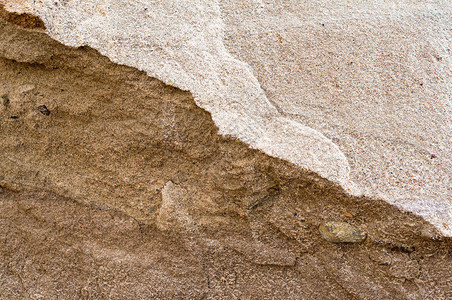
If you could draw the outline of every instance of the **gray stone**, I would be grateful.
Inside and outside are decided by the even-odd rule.
[[[5,105],[5,107],[9,105],[10,101],[7,95],[2,95],[0,98],[0,102],[4,107]]]
[[[337,243],[358,243],[363,242],[366,238],[367,234],[363,231],[356,227],[344,222],[327,222],[320,225],[319,230],[321,234],[324,239],[330,242]]]

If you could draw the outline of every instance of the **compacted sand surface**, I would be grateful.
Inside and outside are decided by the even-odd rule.
[[[286,216],[286,220],[271,224],[264,222],[262,214],[256,214],[251,221],[256,231],[252,234],[236,230],[201,231],[178,234],[164,233],[153,226],[146,225],[118,211],[87,206],[47,193],[18,193],[2,190],[0,197],[0,297],[4,299],[145,299],[154,298],[177,299],[314,299],[449,299],[452,294],[450,281],[452,257],[450,241],[417,241],[413,244],[374,242],[359,245],[333,244],[302,234],[286,235],[291,229],[308,225],[299,218]]]
[[[30,14],[11,13],[0,9],[0,299],[147,299],[151,298],[184,299],[451,299],[452,241],[438,225],[449,216],[447,193],[438,193],[441,197],[431,211],[439,211],[435,222],[408,211],[403,211],[379,198],[353,195],[336,181],[323,177],[309,169],[249,147],[249,143],[224,135],[213,114],[199,106],[199,96],[167,84],[135,68],[117,64],[91,47],[68,47],[49,37],[47,23]],[[270,87],[287,88],[258,75],[263,73],[256,73],[274,107],[279,107],[278,93],[272,94]],[[283,105],[276,111],[295,123],[301,114],[289,115]],[[276,44],[286,46],[288,35],[275,33]],[[429,152],[428,161],[442,164],[442,155]],[[348,156],[345,144],[330,137]],[[227,45],[232,53],[238,35]],[[245,51],[234,54],[246,60]],[[247,61],[253,69],[260,64]],[[307,84],[312,92],[317,86]],[[334,230],[345,232],[335,236]],[[319,112],[326,107],[316,106]],[[370,155],[373,151],[361,150]]]

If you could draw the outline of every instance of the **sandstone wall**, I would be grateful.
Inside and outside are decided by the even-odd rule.
[[[425,220],[411,213],[402,211],[382,200],[351,195],[339,185],[295,164],[265,154],[236,139],[222,136],[210,113],[200,108],[191,93],[166,84],[136,69],[116,64],[90,47],[71,48],[49,38],[44,23],[31,15],[13,14],[0,10],[0,298],[10,299],[103,298],[255,298],[317,299],[322,298],[370,298],[449,299],[451,294],[451,241]],[[319,231],[320,225],[330,221],[345,222],[365,233],[366,239],[355,244],[327,242]]]

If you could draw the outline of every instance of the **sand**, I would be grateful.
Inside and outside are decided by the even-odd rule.
[[[450,198],[450,103],[451,89],[450,52],[451,38],[446,26],[450,20],[451,6],[445,0],[425,3],[397,2],[382,3],[321,1],[306,3],[295,1],[268,2],[257,1],[244,4],[240,1],[117,1],[76,1],[66,2],[42,1],[7,1],[7,10],[33,13],[42,19],[51,37],[69,46],[89,45],[115,62],[135,67],[167,83],[192,92],[197,104],[208,111],[223,135],[231,135],[270,155],[284,159],[340,184],[353,195],[361,194],[383,199],[405,210],[421,215],[447,235],[452,235],[452,206]]]
[[[451,294],[451,238],[443,237],[437,229],[422,218],[375,198],[353,196],[335,183],[297,165],[268,155],[239,140],[221,135],[209,112],[199,107],[191,93],[166,84],[134,68],[116,64],[90,47],[68,47],[50,38],[45,32],[44,23],[32,15],[8,13],[0,8],[0,299],[111,298],[268,299],[388,299],[449,299]],[[329,242],[322,229],[331,222],[360,233],[365,239],[354,240],[354,244]]]

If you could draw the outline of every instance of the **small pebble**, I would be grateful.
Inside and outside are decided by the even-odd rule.
[[[410,253],[414,251],[415,251],[415,247],[410,245],[407,245],[399,243],[392,243],[391,246],[391,250],[404,252],[406,253]]]
[[[320,225],[319,230],[321,234],[324,239],[330,242],[337,243],[358,243],[363,242],[366,238],[367,234],[363,231],[356,227],[344,222],[327,222]]]
[[[345,216],[349,218],[353,218],[354,217],[353,214],[352,214],[348,212],[344,212],[344,216]]]
[[[4,106],[8,106],[10,102],[10,101],[7,95],[3,95],[0,97],[1,101],[1,104]]]
[[[50,115],[50,110],[44,105],[40,105],[40,107],[39,105],[37,109],[42,113],[42,114],[47,116]]]

